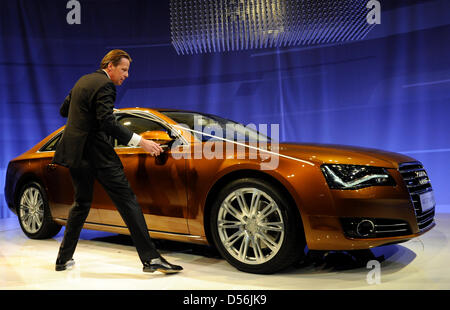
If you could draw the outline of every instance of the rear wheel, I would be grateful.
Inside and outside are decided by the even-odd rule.
[[[18,201],[17,212],[20,225],[23,231],[29,238],[36,239],[44,239],[54,237],[61,229],[61,225],[55,223],[52,218],[48,204],[47,197],[43,188],[38,182],[29,182],[21,190]]]
[[[266,274],[276,272],[289,266],[297,260],[303,252],[305,244],[301,222],[291,206],[276,187],[269,183],[258,179],[248,178],[234,181],[227,185],[219,194],[212,208],[210,224],[214,241],[219,251],[227,261],[241,271]]]

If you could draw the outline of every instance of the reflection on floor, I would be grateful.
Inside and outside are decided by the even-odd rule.
[[[170,290],[225,289],[245,290],[267,289],[271,290],[318,289],[450,289],[450,270],[447,265],[450,260],[449,242],[450,236],[450,213],[441,213],[436,216],[437,226],[422,237],[401,244],[384,246],[371,250],[373,256],[363,256],[368,253],[353,253],[341,252],[319,253],[312,252],[306,258],[287,270],[273,275],[259,275],[243,273],[232,267],[213,250],[203,246],[156,240],[157,248],[171,262],[182,265],[185,270],[178,275],[164,275],[157,272],[152,274],[143,273],[139,259],[129,236],[118,235],[87,230],[83,230],[74,258],[76,262],[75,269],[55,273],[54,267],[57,251],[63,235],[64,229],[54,239],[44,240],[30,240],[21,231],[16,218],[2,219],[0,223],[0,289],[45,289],[60,290],[97,289]]]

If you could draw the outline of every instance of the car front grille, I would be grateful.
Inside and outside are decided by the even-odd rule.
[[[420,162],[412,162],[410,163],[404,163],[399,165],[399,171],[402,176],[406,186],[408,189],[412,202],[414,206],[418,226],[421,231],[427,228],[434,223],[435,207],[432,208],[424,212],[422,210],[420,195],[429,192],[433,191],[430,181],[426,172]]]

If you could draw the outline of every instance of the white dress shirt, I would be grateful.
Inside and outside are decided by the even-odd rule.
[[[142,137],[139,135],[135,133],[133,133],[133,135],[130,140],[127,144],[128,146],[135,147],[139,146],[139,144],[141,140]],[[103,69],[102,69],[106,74],[108,77],[109,79],[110,77],[107,71]]]

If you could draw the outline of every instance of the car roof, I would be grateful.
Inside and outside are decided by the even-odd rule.
[[[204,114],[208,114],[210,113],[196,111],[188,110],[173,108],[152,108],[140,107],[136,107],[132,108],[131,107],[127,108],[124,108],[116,109],[120,111],[135,110],[145,111],[154,112],[160,112],[158,113],[165,112],[176,112],[195,113]]]
[[[125,107],[127,108],[122,108],[116,109],[122,111],[131,110],[135,110],[152,111],[178,111],[189,112],[191,111],[187,111],[180,109],[175,109],[163,108],[145,107]]]

